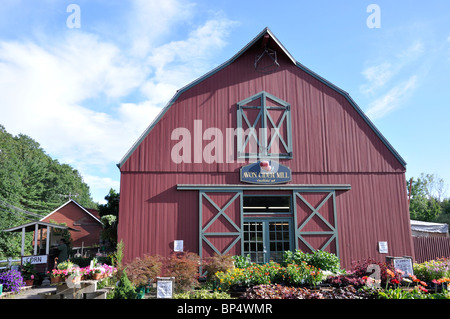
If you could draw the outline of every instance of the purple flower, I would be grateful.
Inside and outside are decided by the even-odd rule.
[[[16,270],[9,270],[4,272],[0,272],[0,284],[3,284],[4,291],[19,292],[21,287],[25,286],[25,284],[23,280],[23,278],[20,272]]]

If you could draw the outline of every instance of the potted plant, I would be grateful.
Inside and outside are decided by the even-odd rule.
[[[99,280],[103,278],[103,269],[100,267],[95,267],[97,268],[92,268],[90,272],[93,280]]]
[[[34,265],[30,263],[24,263],[26,264],[22,265],[22,269],[21,272],[26,286],[33,286],[34,281],[35,277],[36,279],[37,273],[34,268]]]
[[[52,269],[52,270],[48,272],[48,273],[50,277],[51,283],[56,283],[61,282],[63,281],[65,276],[64,275],[63,271],[58,269]]]

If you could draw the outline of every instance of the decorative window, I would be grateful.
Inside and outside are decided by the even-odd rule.
[[[237,149],[239,158],[292,158],[292,144],[291,127],[290,104],[264,91],[237,103]]]

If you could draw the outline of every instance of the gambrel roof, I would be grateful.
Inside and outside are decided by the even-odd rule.
[[[200,83],[231,64],[259,41],[271,41],[276,48],[281,51],[284,56],[293,64],[328,87],[345,97],[345,98],[352,106],[383,143],[400,163],[403,167],[407,167],[405,161],[365,114],[362,110],[355,102],[348,93],[325,79],[295,60],[294,58],[275,36],[267,26],[251,41],[230,59],[187,85],[178,90],[172,98],[148,127],[124,156],[117,165],[120,169],[136,149],[142,142],[153,128],[160,120],[172,105],[176,102],[180,95],[194,86]]]

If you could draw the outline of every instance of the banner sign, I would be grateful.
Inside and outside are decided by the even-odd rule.
[[[240,178],[241,182],[256,184],[273,184],[286,183],[292,180],[291,172],[290,168],[275,161],[271,160],[264,161],[260,161],[241,167],[240,172]]]

